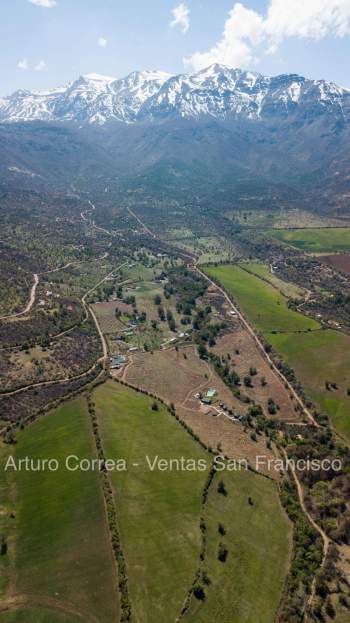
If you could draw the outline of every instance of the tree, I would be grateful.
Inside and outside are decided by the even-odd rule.
[[[271,398],[269,398],[268,403],[268,411],[270,415],[273,415],[277,413],[277,407],[273,399]]]
[[[206,346],[202,344],[199,344],[198,349],[198,353],[200,358],[203,359],[207,357],[208,356],[208,352]]]
[[[226,534],[226,530],[223,524],[221,523],[219,523],[218,525],[218,529],[219,535],[220,533],[223,537]]]
[[[205,593],[204,589],[200,584],[196,584],[193,590],[193,593],[197,600],[202,601],[206,600],[205,599]]]
[[[218,558],[222,563],[226,562],[228,554],[228,550],[226,546],[222,543],[219,544],[218,553]]]
[[[158,306],[161,304],[161,296],[158,294],[156,294],[154,298],[154,303],[157,307]]]
[[[244,378],[244,385],[247,387],[253,387],[252,380],[250,375],[246,375]]]
[[[223,481],[224,480],[220,480],[218,484],[217,490],[220,494],[225,496],[225,498],[228,494],[227,490]]]
[[[6,540],[4,536],[2,536],[0,542],[0,555],[3,556],[7,554],[8,548]]]
[[[158,411],[159,409],[158,403],[155,400],[152,404],[152,408],[151,406],[152,411]]]

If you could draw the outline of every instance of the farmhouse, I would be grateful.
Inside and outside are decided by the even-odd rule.
[[[125,364],[127,360],[125,356],[119,355],[110,358],[110,368],[113,369],[119,369],[121,366]]]

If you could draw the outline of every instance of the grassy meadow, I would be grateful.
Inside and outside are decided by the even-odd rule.
[[[45,608],[33,608],[29,607],[27,608],[21,608],[11,611],[0,613],[0,623],[81,623],[82,619],[79,617],[75,617],[65,613],[52,610]]]
[[[209,494],[205,514],[207,529],[207,557],[202,565],[211,583],[205,588],[206,600],[202,602],[193,597],[190,608],[184,619],[184,623],[209,623],[213,621],[224,623],[271,623],[274,619],[282,593],[284,579],[288,568],[291,539],[291,525],[280,505],[277,488],[275,484],[250,472],[240,471],[217,474]],[[218,559],[218,550],[221,542],[227,547],[228,555],[225,564]],[[218,493],[217,486],[222,477],[228,496]],[[219,523],[225,527],[226,535],[221,535],[218,530]],[[248,497],[253,501],[250,505]]]
[[[205,269],[208,274],[218,280],[223,286],[235,299],[243,311],[259,330],[265,333],[269,333],[273,331],[305,331],[318,329],[320,325],[316,321],[288,308],[288,299],[279,292],[275,288],[258,277],[243,270],[238,265],[224,265],[215,267],[210,266]]]
[[[342,251],[350,251],[350,228],[342,228],[338,228],[292,229],[269,230],[267,233],[272,237],[308,253],[334,253]]]
[[[179,614],[187,592],[200,565],[199,557],[201,540],[199,526],[202,490],[207,478],[207,472],[189,471],[151,471],[147,466],[145,457],[206,459],[209,465],[210,457],[160,405],[158,411],[151,411],[152,399],[111,381],[95,390],[94,395],[106,457],[126,457],[129,468],[127,472],[112,472],[111,476],[116,492],[118,518],[124,554],[127,562],[130,594],[134,623],[174,621]],[[184,621],[210,623],[219,615],[222,621],[236,621],[240,623],[271,621],[279,602],[287,564],[290,538],[289,525],[279,503],[275,485],[264,478],[246,472],[228,476],[230,495],[226,498],[216,492],[216,477],[206,506],[206,521],[208,525],[208,571],[213,585],[203,610],[196,599]],[[228,563],[224,565],[217,560],[217,521],[225,522],[230,552]],[[254,508],[248,505],[248,495],[254,498]],[[237,608],[237,618],[232,620],[233,608]]]
[[[128,472],[111,472],[112,483],[116,491],[117,510],[123,549],[127,562],[130,594],[134,621],[138,623],[162,623],[166,620],[173,621],[180,612],[187,591],[192,582],[199,561],[200,543],[199,524],[202,492],[207,476],[207,471],[151,471],[147,465],[146,454],[152,462],[156,456],[167,459],[173,458],[210,459],[209,455],[184,431],[175,419],[160,404],[159,411],[151,411],[152,399],[111,381],[95,390],[94,395],[105,452],[108,458],[124,457],[128,463]]]
[[[279,278],[273,273],[267,265],[259,262],[248,262],[243,264],[242,263],[242,268],[261,278],[265,279],[281,292],[285,297],[290,298],[299,298],[305,295],[305,290],[294,284],[286,282]]]
[[[117,601],[117,581],[114,561],[112,556],[98,472],[66,471],[65,461],[68,454],[90,459],[95,456],[90,423],[83,399],[76,399],[55,410],[18,434],[18,442],[15,446],[0,448],[4,460],[6,454],[13,453],[17,461],[26,457],[42,460],[52,458],[59,460],[60,466],[58,471],[15,471],[2,473],[2,506],[6,517],[13,510],[16,517],[9,520],[5,532],[8,536],[8,554],[1,558],[6,559],[5,574],[7,578],[2,587],[2,599],[14,594],[29,596],[32,607],[38,609],[39,614],[23,614],[23,621],[59,623],[73,623],[74,618],[64,618],[61,612],[47,616],[40,613],[44,601],[53,599],[61,603],[63,611],[66,603],[70,613],[72,607],[79,611],[93,615],[102,623],[109,623],[118,617],[119,607]],[[9,613],[1,615],[0,621],[21,621],[20,615]],[[40,609],[36,603],[36,595],[40,604]]]
[[[269,340],[277,352],[281,353],[284,359],[293,367],[310,395],[318,404],[320,408],[330,416],[337,430],[350,441],[350,396],[347,395],[347,391],[350,387],[350,337],[341,333],[331,330],[294,335],[281,334],[269,336]],[[336,390],[326,390],[325,381],[338,384]]]

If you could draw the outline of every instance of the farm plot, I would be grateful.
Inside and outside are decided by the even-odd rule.
[[[252,273],[252,274],[262,278],[270,283],[286,297],[289,298],[300,298],[306,295],[306,290],[303,289],[294,284],[286,282],[276,276],[267,265],[257,262],[249,262],[240,265],[240,267]]]
[[[282,315],[277,317],[276,322],[283,320],[284,332],[277,333],[271,332],[271,324],[269,320],[269,311],[271,307],[271,298],[270,293],[266,294],[266,288],[270,287],[256,277],[248,275],[248,285],[242,286],[242,280],[235,278],[237,270],[235,266],[231,275],[229,267],[209,268],[207,272],[216,276],[239,303],[250,321],[258,328],[262,330],[267,339],[288,364],[293,368],[306,391],[319,407],[323,411],[330,417],[338,431],[350,440],[350,420],[349,416],[350,402],[350,397],[347,392],[350,387],[349,371],[350,367],[350,338],[343,334],[330,330],[320,330],[296,332],[296,317],[298,317],[298,325],[311,328],[318,324],[312,320],[279,305]],[[255,296],[259,306],[254,305],[252,294],[254,286]]]
[[[324,412],[328,414],[339,432],[350,441],[350,396],[347,391],[350,387],[350,337],[332,330],[326,330],[307,334],[292,335],[278,335],[268,336],[273,346],[295,370],[297,375],[301,380],[307,391]]]
[[[116,308],[119,308],[122,313],[132,313],[132,309],[131,305],[126,305],[121,302],[117,301],[111,301],[107,302],[101,303],[96,303],[91,306],[99,321],[103,333],[108,334],[121,331],[121,330],[125,329],[125,325],[121,321],[116,318]]]
[[[205,600],[199,600],[193,597],[187,614],[184,618],[184,623],[210,623],[215,620],[224,623],[270,623],[275,620],[275,616],[283,590],[283,584],[288,568],[291,543],[291,526],[280,505],[276,486],[270,481],[246,471],[218,473],[210,490],[204,516],[206,525],[207,545],[206,557],[202,565],[202,578],[204,571],[206,582],[200,581],[205,593]],[[227,495],[223,495],[218,492],[218,483],[222,477]]]
[[[41,470],[1,471],[1,507],[0,522],[8,544],[7,555],[0,557],[1,571],[1,604],[15,595],[34,609],[30,613],[24,608],[23,617],[18,620],[73,623],[70,613],[77,612],[83,621],[97,620],[103,623],[117,620],[119,608],[116,571],[111,549],[98,471],[67,471],[66,458],[70,455],[91,459],[95,456],[90,422],[82,398],[68,403],[30,426],[18,434],[18,443],[14,446],[0,447],[2,462],[12,453],[17,461],[30,457],[34,462],[55,459],[59,465],[57,471]],[[18,619],[10,612],[1,615],[4,622]],[[57,614],[44,615],[47,608],[57,610]],[[44,613],[36,615],[43,607]],[[56,609],[52,602],[58,602]]]
[[[296,421],[301,417],[295,410],[295,405],[288,392],[282,383],[271,370],[267,362],[262,356],[250,335],[243,328],[239,331],[225,335],[217,339],[217,343],[212,350],[217,354],[221,356],[226,356],[229,352],[231,365],[233,365],[236,373],[240,376],[242,380],[253,371],[255,373],[251,377],[252,387],[244,387],[244,391],[253,401],[262,406],[266,416],[270,417],[268,411],[268,402],[270,398],[278,406],[278,412],[274,417],[291,421]]]
[[[46,608],[37,608],[30,607],[26,608],[20,608],[13,611],[5,612],[0,612],[0,623],[81,623],[82,619],[79,617],[70,616],[69,614],[62,613]]]
[[[214,448],[221,447],[223,452],[232,458],[245,459],[252,465],[256,465],[256,456],[260,454],[272,456],[266,445],[266,440],[261,435],[256,441],[252,440],[239,421],[233,422],[227,414],[220,407],[221,402],[232,408],[235,414],[242,414],[246,412],[248,406],[242,404],[214,372],[209,365],[199,359],[194,347],[189,347],[179,351],[171,350],[156,352],[152,355],[144,354],[133,357],[134,362],[126,371],[125,380],[136,386],[140,387],[163,398],[169,404],[174,403],[178,414],[193,430],[206,445]],[[200,392],[204,395],[211,386],[217,390],[217,395],[212,405],[204,406],[195,397],[196,393]]]
[[[322,261],[329,265],[336,270],[346,273],[350,274],[350,254],[343,254],[339,254],[329,255],[322,256]]]
[[[200,531],[199,526],[202,490],[207,477],[206,461],[210,462],[210,456],[185,432],[174,418],[160,405],[158,411],[152,411],[152,399],[111,381],[94,392],[102,437],[106,455],[111,458],[122,457],[127,459],[128,471],[110,473],[116,492],[117,508],[122,544],[127,563],[130,594],[134,621],[138,623],[162,623],[166,620],[174,621],[179,613],[198,564],[200,548]],[[146,459],[153,461],[157,457],[164,459],[183,458],[196,461],[204,460],[204,471],[150,470]]]
[[[215,267],[207,267],[206,272],[211,276],[217,279],[234,298],[257,328],[265,333],[276,332],[295,332],[319,329],[320,325],[314,320],[288,308],[286,298],[269,284],[254,275],[248,273],[235,264]]]
[[[350,228],[343,228],[341,227],[335,228],[298,229],[290,229],[270,230],[267,232],[271,237],[309,253],[333,253],[343,251],[350,251]]]

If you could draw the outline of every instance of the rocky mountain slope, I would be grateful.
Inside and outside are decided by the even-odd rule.
[[[150,197],[159,196],[206,203],[207,207],[263,207],[299,205],[311,210],[350,213],[350,146],[350,91],[323,80],[310,80],[298,75],[282,75],[270,78],[251,72],[214,65],[195,74],[171,76],[162,72],[135,72],[120,80],[93,74],[82,77],[66,87],[39,93],[20,91],[0,100],[0,186],[31,189],[43,188],[108,190],[121,196],[127,192]]]
[[[66,87],[44,92],[18,91],[7,97],[0,99],[0,122],[4,123],[24,121],[60,121],[103,125],[112,120],[126,123],[149,122],[161,119],[177,118],[196,119],[209,116],[218,119],[241,119],[262,120],[287,117],[297,113],[305,118],[325,114],[331,115],[340,122],[348,121],[350,116],[350,91],[322,80],[309,80],[301,76],[291,74],[272,77],[219,65],[215,65],[193,74],[171,76],[163,72],[134,72],[122,79],[90,74],[82,77]]]

